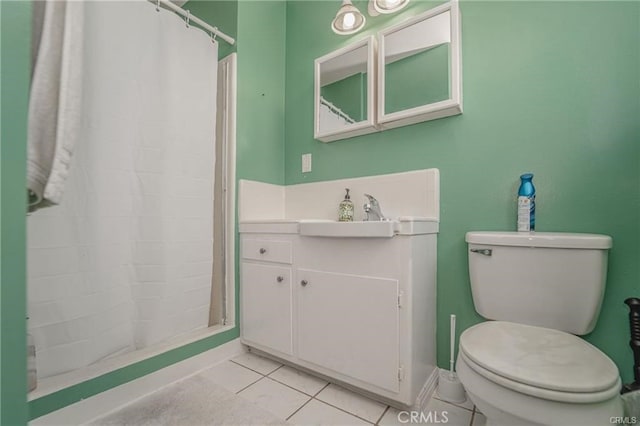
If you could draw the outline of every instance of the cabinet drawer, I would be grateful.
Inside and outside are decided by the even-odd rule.
[[[273,240],[245,238],[242,243],[242,259],[248,259],[292,264],[292,246],[291,241]]]

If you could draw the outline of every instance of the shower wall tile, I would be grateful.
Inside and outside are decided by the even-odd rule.
[[[108,308],[97,311],[92,315],[94,326],[94,333],[98,335],[114,327],[115,324],[119,324],[128,320],[131,318],[131,304],[130,300],[125,302],[119,303]]]
[[[104,212],[100,217],[129,217],[133,212],[133,202],[131,198],[125,194],[105,194],[93,192],[88,195],[88,203],[94,206],[93,209],[99,212]]]
[[[165,158],[165,151],[161,149],[140,148],[136,151],[135,160],[136,169],[144,172],[161,173],[163,170]]]
[[[135,200],[134,201],[134,212],[136,216],[147,217],[151,216],[155,217],[159,217],[163,211],[163,206],[165,202],[162,197],[155,195],[143,195]]]
[[[121,322],[97,335],[95,333],[92,337],[93,354],[99,354],[108,353],[113,355],[135,349],[134,348],[133,336],[130,321],[121,321]],[[94,355],[93,358],[89,358],[88,361],[92,363],[99,361],[102,357],[98,355]]]
[[[213,248],[210,239],[201,239],[201,241],[175,242],[167,245],[166,247],[168,258],[171,264],[179,264],[205,261],[212,258],[213,254]]]
[[[128,172],[123,170],[116,170],[112,169],[108,170],[99,168],[94,168],[91,173],[84,173],[80,184],[84,185],[88,191],[96,193],[98,190],[102,195],[111,196],[126,196],[130,180]]]
[[[211,288],[211,281],[209,276],[204,276],[185,279],[181,281],[181,286],[185,291],[202,288]]]
[[[169,241],[174,242],[197,241],[212,241],[213,237],[213,220],[209,218],[189,218],[173,221],[167,221],[166,225],[167,227],[165,235]]]
[[[131,292],[134,299],[137,299],[145,297],[152,298],[158,298],[162,296],[165,292],[165,282],[140,282],[138,283],[133,283],[131,286]]]
[[[30,273],[28,279],[33,285],[27,286],[28,294],[28,300],[30,304],[34,304],[48,302],[59,299],[61,295],[66,295],[70,294],[79,295],[84,294],[86,290],[81,280],[81,275],[77,273],[64,274],[53,276],[46,276],[38,278],[32,278]]]
[[[49,376],[62,373],[74,368],[75,365],[87,363],[87,355],[91,346],[92,342],[88,340],[84,340],[64,345],[48,348],[40,349],[36,358],[38,372],[39,376]]]
[[[173,327],[171,323],[169,323],[165,317],[159,320],[149,321],[137,321],[135,324],[134,341],[136,347],[146,347],[161,341],[169,333],[173,331]]]
[[[73,235],[76,241],[88,245],[93,245],[98,242],[111,243],[125,242],[130,234],[130,219],[123,217],[110,217],[104,216],[101,220],[100,226],[95,226],[95,222],[84,218],[78,218],[74,226],[74,230]]]
[[[211,272],[211,262],[194,262],[188,264],[174,265],[167,267],[167,277],[172,280],[194,277],[210,276]]]
[[[185,331],[189,331],[201,328],[205,328],[203,324],[208,324],[209,316],[209,303],[196,309],[187,310],[182,317],[182,327]]]
[[[139,241],[159,241],[159,236],[163,235],[164,223],[163,219],[160,217],[153,217],[142,217],[136,220],[135,221],[135,227],[136,231],[135,235]]]
[[[28,228],[28,246],[30,249],[37,248],[46,248],[71,246],[73,242],[72,236],[74,235],[73,228],[67,219],[54,216],[45,216]]]
[[[214,161],[211,161],[211,156],[194,155],[186,156],[186,160],[181,170],[181,174],[184,176],[194,178],[208,178],[211,176],[214,165]]]
[[[54,248],[34,248],[29,250],[30,278],[36,278],[70,273],[79,270],[79,261],[77,251],[71,247],[58,247]]]
[[[168,206],[167,207],[169,216],[180,217],[207,217],[207,212],[211,202],[211,199],[204,199],[201,197],[175,196],[173,199],[174,203]]]
[[[164,188],[163,176],[157,173],[143,172],[137,172],[136,175],[139,188],[142,194],[149,195],[160,195],[164,194],[163,188]]]
[[[162,297],[152,298],[147,297],[145,298],[140,298],[135,302],[137,317],[140,320],[152,320],[158,313],[163,311],[162,302]]]
[[[135,281],[140,282],[162,282],[166,281],[166,267],[162,265],[136,265],[134,268]]]
[[[40,347],[51,347],[68,344],[79,341],[86,340],[93,335],[92,323],[85,317],[81,317],[70,321],[54,323],[33,328],[32,333],[36,342],[40,344]]]
[[[175,177],[166,182],[166,186],[165,192],[171,196],[186,197],[202,197],[202,194],[211,194],[209,198],[213,199],[213,188],[211,182],[207,179],[184,177]]]
[[[30,314],[30,327],[38,327],[53,324],[63,321],[68,321],[94,314],[103,301],[101,294],[71,294],[67,295],[64,299],[53,302],[35,303],[32,304]]]
[[[187,291],[184,293],[183,306],[187,309],[191,309],[198,308],[204,306],[208,306],[210,298],[211,290],[211,285],[210,285],[193,290]]]
[[[167,251],[167,245],[162,242],[135,242],[133,261],[137,264],[159,264],[164,263],[165,258],[169,257]]]

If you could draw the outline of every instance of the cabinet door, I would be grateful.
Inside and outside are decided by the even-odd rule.
[[[291,268],[241,262],[241,289],[242,293],[241,324],[243,339],[288,354],[292,354],[292,319]]]
[[[297,275],[298,326],[297,330],[299,358],[332,370],[395,392],[399,390],[398,370],[399,366],[399,342],[398,281],[394,280],[299,269]]]

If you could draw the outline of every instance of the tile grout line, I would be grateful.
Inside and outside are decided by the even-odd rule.
[[[292,386],[277,379],[270,376],[266,376],[266,377],[275,382],[283,385],[291,389],[301,393],[308,396],[312,398],[314,397],[314,395],[303,391]],[[325,385],[321,390],[324,389]],[[329,384],[328,382],[327,385]]]
[[[323,386],[320,390],[315,393],[312,397],[315,398],[325,389],[331,384],[331,382],[327,382],[327,384]]]
[[[242,389],[243,390],[251,386],[264,378],[268,378],[291,389],[301,393],[306,396],[310,396],[309,400],[308,400],[292,413],[291,415],[284,419],[286,421],[294,415],[310,402],[310,401],[315,399],[317,401],[325,404],[338,410],[364,421],[369,424],[375,424],[375,423],[354,413],[348,411],[340,407],[334,405],[328,402],[322,400],[317,397],[320,393],[333,383],[329,382],[313,395],[308,394],[292,387],[273,378],[266,375],[263,375],[260,379],[253,383]],[[389,406],[387,405],[382,415],[388,410]],[[280,369],[283,365],[277,368]],[[383,417],[381,416],[378,422]],[[273,374],[277,369],[272,372]]]
[[[229,359],[229,361],[234,363],[235,364],[245,368],[263,376],[264,377],[266,377],[273,372],[277,370],[283,366],[283,364],[282,364],[278,367],[272,371],[266,374],[251,368],[247,366],[233,360],[234,359]]]
[[[470,409],[454,403],[447,401],[444,400],[435,396],[432,396],[431,399],[435,399],[439,401],[443,402],[447,404],[452,405],[459,408],[465,409],[465,410],[473,412],[474,410],[474,408]]]
[[[245,390],[250,387],[262,380],[267,376],[262,376],[262,377],[240,389],[240,390],[235,393],[237,395],[238,395]]]
[[[375,423],[376,426],[379,425],[379,424],[382,419],[386,414],[389,410],[391,408],[390,405],[387,405],[387,406],[380,417]]]
[[[474,409],[469,409],[455,404],[444,400],[433,397],[431,398],[434,399],[435,399],[447,405],[448,405],[468,411],[472,413],[474,412]],[[475,406],[474,407],[475,409]]]
[[[294,415],[298,412],[311,401],[315,399],[315,397],[327,387],[330,385],[330,382],[327,382],[320,390],[315,393],[315,395],[311,395],[311,398],[303,404],[288,417],[284,420],[287,421]]]
[[[286,365],[282,364],[274,370],[269,373],[266,375],[267,377],[272,376],[270,375],[281,369]]]
[[[283,420],[287,421],[297,413],[311,401],[315,398],[311,397],[308,400],[299,407],[292,413],[287,417]],[[307,395],[306,393],[305,395]]]
[[[338,407],[332,404],[317,398],[316,397],[325,389],[333,383],[329,382],[324,386],[320,390],[293,413],[284,420],[287,421],[294,415],[310,402],[313,400],[327,405],[338,410],[357,418],[364,421],[369,424],[374,425],[376,424],[366,419],[356,414],[348,411],[340,407]],[[388,405],[383,413],[388,409]],[[382,418],[380,417],[378,421]]]
[[[320,393],[333,383],[327,382],[320,390],[313,395],[301,391],[277,380],[270,377],[270,375],[284,366],[284,364],[282,364],[267,374],[264,374],[247,366],[233,360],[234,359],[228,359],[233,363],[263,376],[235,393],[238,394],[265,378],[268,378],[273,381],[301,393],[306,396],[310,396],[310,398],[290,415],[284,419],[286,421],[298,412],[312,400],[318,401],[345,413],[353,416],[370,424],[375,425],[380,421],[390,406],[387,405],[381,416],[378,418],[377,422],[373,422],[356,414],[317,398]],[[379,402],[374,400],[370,401]],[[371,398],[363,397],[369,399]]]
[[[320,399],[314,397],[313,399],[315,399],[319,402],[323,403],[341,411],[357,418],[364,421],[369,424],[373,425],[374,423],[369,420],[358,415],[354,413],[347,411],[347,410]]]

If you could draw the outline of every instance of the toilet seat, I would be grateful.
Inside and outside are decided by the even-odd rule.
[[[460,356],[469,367],[479,374],[496,383],[511,389],[530,395],[550,400],[583,403],[602,401],[613,397],[618,394],[621,384],[617,368],[609,358],[596,348],[578,337],[556,330],[500,321],[489,321],[469,328],[460,336]]]

